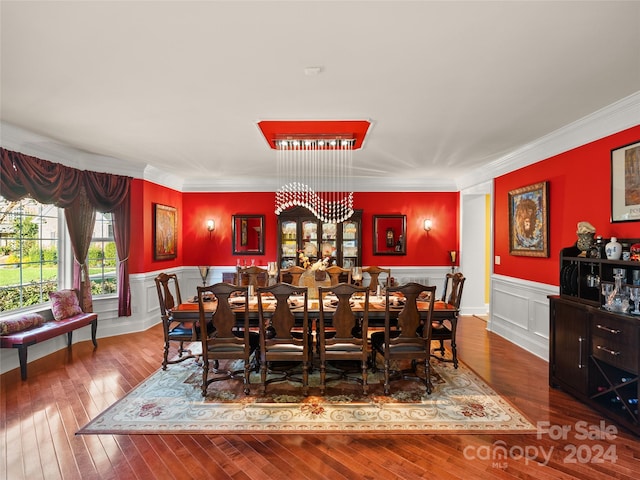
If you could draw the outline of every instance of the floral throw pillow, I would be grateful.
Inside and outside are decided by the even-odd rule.
[[[15,315],[11,317],[0,319],[0,335],[7,335],[25,330],[32,327],[36,327],[42,325],[45,321],[44,317],[37,313],[30,313],[28,314]]]
[[[54,292],[50,292],[51,307],[54,318],[57,321],[79,314],[83,313],[83,312],[79,304],[78,298],[75,290],[69,289]]]

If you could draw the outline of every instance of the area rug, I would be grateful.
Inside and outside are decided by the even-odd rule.
[[[81,429],[77,434],[125,434],[282,433],[343,433],[347,432],[422,433],[535,433],[535,426],[505,399],[499,395],[462,362],[457,370],[449,363],[434,360],[432,370],[433,392],[428,396],[418,382],[408,381],[393,382],[390,396],[384,396],[381,371],[369,375],[369,393],[363,396],[361,384],[343,380],[329,381],[324,397],[319,392],[319,375],[316,369],[311,375],[309,396],[302,396],[299,383],[287,381],[268,385],[266,395],[261,394],[258,374],[251,373],[251,394],[244,395],[240,380],[230,380],[211,384],[204,399],[201,393],[202,368],[194,361],[170,365],[166,371],[159,370]]]

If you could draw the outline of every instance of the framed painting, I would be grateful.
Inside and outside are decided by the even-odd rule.
[[[611,151],[611,222],[640,221],[640,142],[637,142],[618,148]]]
[[[177,256],[177,212],[176,208],[159,204],[154,204],[154,260],[162,260],[175,259]]]
[[[406,255],[406,215],[373,215],[373,222],[374,236],[373,249],[373,255]]]
[[[548,182],[542,182],[513,190],[508,193],[509,209],[509,224],[510,246],[509,251],[511,255],[537,257],[549,257],[549,249],[548,232],[549,228],[548,193]]]

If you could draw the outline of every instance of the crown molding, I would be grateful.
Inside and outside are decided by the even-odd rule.
[[[456,190],[463,190],[510,172],[538,162],[567,151],[624,130],[638,125],[640,121],[640,90],[593,113],[571,123],[509,153],[482,167],[457,178],[456,183]]]
[[[422,178],[391,179],[387,178],[368,178],[358,177],[352,179],[352,192],[409,192],[422,192],[437,191],[448,192],[456,190],[456,184],[452,181],[446,179]],[[226,177],[217,179],[214,184],[210,181],[203,183],[199,180],[185,182],[182,186],[183,192],[275,192],[280,186],[275,179],[260,179],[245,177]],[[167,186],[159,180],[154,183],[160,183]]]
[[[640,90],[631,95],[525,145],[483,166],[457,178],[453,181],[430,178],[418,178],[410,177],[397,179],[357,177],[353,179],[353,192],[444,191],[474,191],[478,188],[484,191],[486,182],[491,182],[497,177],[607,136],[638,125],[640,117]],[[83,170],[111,173],[139,178],[182,192],[254,192],[275,191],[278,187],[275,180],[240,177],[228,177],[216,179],[214,184],[210,181],[204,183],[200,179],[188,181],[149,165],[91,153],[70,147],[55,140],[0,121],[1,136],[0,143],[4,148]]]
[[[50,138],[4,122],[0,122],[1,135],[0,142],[3,148],[78,169],[141,178],[143,177],[145,165],[138,163],[107,156],[92,153],[71,147]]]

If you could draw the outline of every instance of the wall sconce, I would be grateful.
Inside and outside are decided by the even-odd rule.
[[[213,219],[209,219],[208,221],[207,219],[207,230],[209,231],[210,239],[211,237],[212,232],[215,228],[215,222]]]
[[[430,219],[425,219],[424,222],[424,230],[428,232],[431,230],[432,226],[432,220]]]

